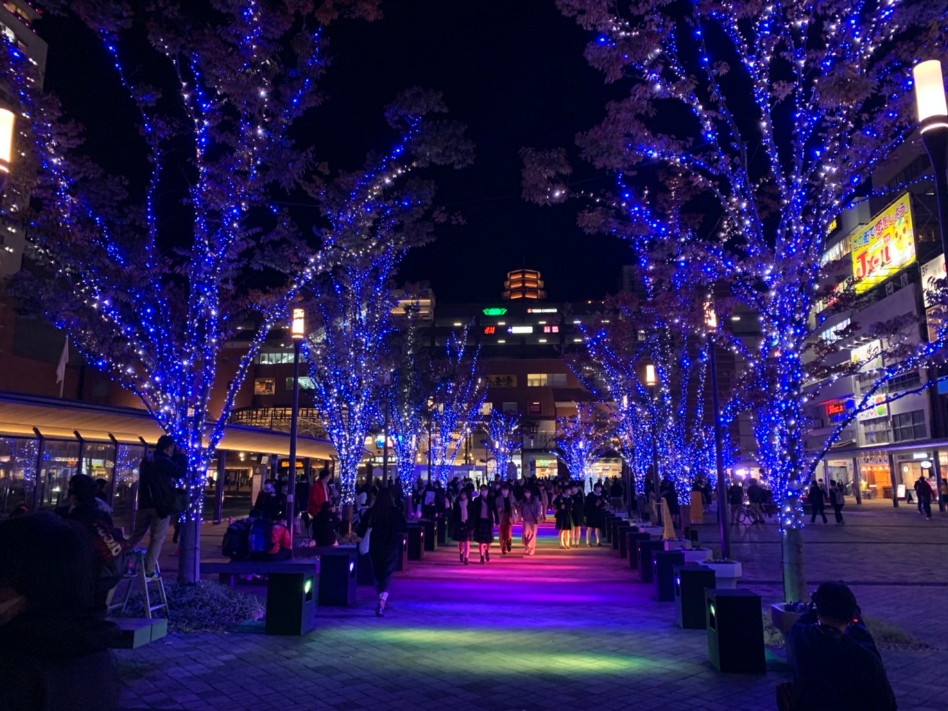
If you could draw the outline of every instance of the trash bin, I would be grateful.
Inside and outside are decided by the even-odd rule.
[[[424,542],[425,538],[425,528],[423,522],[413,523],[408,524],[406,532],[407,538],[407,558],[409,561],[416,560],[422,560],[424,556],[425,546]]]
[[[653,583],[653,564],[652,560],[653,552],[658,551],[664,551],[664,542],[661,540],[642,540],[638,542],[638,568],[640,575],[640,581],[646,583]]]
[[[437,521],[434,519],[427,519],[420,522],[423,526],[424,532],[423,542],[425,551],[436,551],[438,546],[438,540]]]
[[[337,546],[329,548],[317,549],[319,557],[318,606],[347,606],[354,605],[356,601],[357,569],[358,550],[356,546]]]
[[[675,581],[676,624],[683,629],[705,629],[707,622],[704,608],[705,602],[705,589],[715,588],[715,574],[712,569],[701,565],[685,565],[674,567]]]
[[[437,530],[437,546],[447,546],[447,517],[443,515],[436,516]]]
[[[602,516],[603,525],[602,530],[602,537],[604,542],[611,542],[612,523],[617,518],[612,512],[604,512]]]
[[[619,526],[628,525],[625,520],[616,517],[611,524],[611,534],[610,539],[614,550],[619,551],[619,538],[617,530]]]
[[[673,602],[675,598],[675,582],[674,567],[684,565],[685,557],[681,551],[663,551],[654,552],[653,565],[653,579],[655,599],[662,602]]]
[[[408,569],[407,562],[408,558],[407,554],[408,548],[408,537],[407,533],[402,533],[400,537],[399,556],[397,561],[395,570],[398,572],[403,572]]]
[[[626,558],[628,555],[627,547],[628,543],[627,534],[631,532],[633,528],[630,524],[625,523],[616,528],[616,531],[618,539],[618,553],[620,558]]]
[[[316,586],[316,569],[314,563],[304,566],[297,566],[293,572],[269,573],[268,578],[265,627],[265,635],[300,636],[304,635],[315,627],[316,621],[315,617],[317,593]]]
[[[705,591],[705,604],[709,660],[719,671],[727,673],[765,673],[766,669],[760,596],[745,589],[710,589]]]
[[[650,540],[650,534],[638,531],[630,531],[626,534],[627,540],[627,547],[629,563],[631,569],[638,569],[638,542]]]

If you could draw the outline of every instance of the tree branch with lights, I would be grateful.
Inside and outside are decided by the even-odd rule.
[[[769,397],[757,408],[759,461],[781,507],[785,594],[790,601],[805,598],[800,492],[807,465],[804,438],[807,381],[802,354],[812,330],[808,322],[815,300],[825,239],[831,221],[859,197],[872,172],[914,130],[910,69],[918,59],[946,57],[945,0],[894,0],[881,5],[871,3],[749,2],[616,5],[606,0],[558,0],[557,6],[595,36],[586,49],[586,58],[611,81],[628,81],[628,97],[609,104],[604,122],[577,138],[583,158],[618,176],[617,191],[596,197],[600,209],[622,217],[626,234],[646,244],[678,239],[689,244],[708,281],[727,279],[732,293],[761,317],[763,336],[748,366],[757,370],[757,383]],[[524,183],[538,202],[549,204],[571,197],[565,152],[531,151],[524,155],[533,176]],[[696,193],[693,205],[706,218],[691,225],[676,224],[678,210],[667,211],[662,201],[671,189],[658,173]]]

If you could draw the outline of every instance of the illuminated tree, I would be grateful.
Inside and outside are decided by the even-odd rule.
[[[577,415],[557,418],[557,435],[555,439],[556,448],[553,453],[566,465],[572,478],[584,481],[591,475],[593,465],[601,459],[608,449],[612,434],[612,424],[595,403],[576,403]]]
[[[812,332],[808,320],[814,307],[825,238],[831,221],[868,189],[870,173],[916,128],[910,72],[917,59],[946,57],[946,0],[893,0],[883,3],[813,2],[635,3],[617,5],[607,0],[558,0],[558,8],[596,35],[586,48],[586,58],[611,81],[630,79],[629,96],[609,104],[603,123],[577,138],[584,158],[618,176],[618,191],[598,197],[601,207],[586,216],[586,224],[635,240],[644,259],[654,243],[676,239],[689,247],[685,260],[700,267],[708,281],[727,279],[732,293],[761,317],[763,339],[747,348],[748,363],[767,399],[757,404],[758,456],[781,509],[785,595],[788,600],[805,599],[800,492],[809,464],[804,448],[805,406],[808,398],[803,353]],[[535,199],[548,204],[567,198],[571,191],[561,176],[570,171],[563,152],[524,151],[529,170],[524,189]],[[683,224],[667,199],[684,190],[698,219]]]
[[[145,408],[187,453],[189,506],[184,513],[179,578],[194,583],[199,575],[199,529],[206,472],[222,436],[238,390],[269,331],[285,321],[288,303],[324,269],[325,260],[294,238],[295,228],[284,213],[271,209],[272,194],[298,187],[311,161],[309,151],[296,145],[290,134],[299,119],[319,102],[316,83],[324,68],[323,26],[340,12],[375,17],[375,2],[256,2],[155,0],[149,3],[50,2],[52,10],[69,8],[99,37],[115,71],[114,79],[135,107],[150,177],[141,202],[127,195],[123,180],[108,177],[78,150],[80,129],[65,120],[55,99],[36,95],[27,58],[4,38],[5,61],[0,71],[8,94],[19,101],[21,146],[39,166],[30,211],[13,216],[29,219],[33,278],[23,274],[18,292],[29,296],[91,364],[138,397]],[[257,244],[285,245],[280,274],[268,274],[281,288],[254,296],[239,288],[240,276],[252,264]],[[226,383],[217,378],[223,349],[249,317],[259,325]]]
[[[474,430],[481,417],[481,411],[487,395],[486,383],[480,375],[478,367],[479,346],[468,347],[469,326],[460,331],[452,334],[447,339],[444,357],[432,363],[434,388],[429,399],[429,415],[431,422],[431,436],[428,443],[430,449],[434,476],[445,483],[465,440]]]
[[[384,347],[393,327],[392,313],[396,303],[392,280],[396,267],[408,250],[432,239],[435,222],[446,217],[434,205],[434,186],[432,182],[409,177],[409,173],[434,165],[465,166],[472,160],[473,145],[463,137],[464,127],[457,123],[435,120],[430,115],[445,112],[440,94],[412,88],[388,108],[386,114],[391,125],[402,131],[402,142],[382,161],[371,160],[362,176],[343,175],[314,195],[322,206],[327,226],[319,232],[326,251],[338,255],[338,265],[326,273],[309,308],[315,316],[312,335],[303,343],[314,385],[314,400],[339,459],[341,498],[348,516],[355,499],[356,478],[370,428],[383,420],[383,386],[389,366]]]
[[[520,431],[520,420],[519,415],[492,410],[487,420],[486,426],[488,437],[486,444],[488,454],[494,459],[496,472],[503,480],[508,478],[508,466],[513,457],[522,446],[522,439]]]

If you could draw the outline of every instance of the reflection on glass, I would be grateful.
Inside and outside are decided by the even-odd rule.
[[[39,481],[38,509],[51,509],[65,504],[69,479],[78,472],[79,442],[47,440],[44,444]]]
[[[133,520],[132,516],[138,490],[140,464],[145,455],[145,448],[141,445],[119,445],[117,458],[115,484],[115,488],[112,502],[114,523],[118,526],[124,526],[128,533],[133,529]]]
[[[35,486],[34,474],[38,452],[38,440],[30,438],[2,437],[0,441],[0,516],[6,516],[18,506],[24,505],[29,509],[32,505]]]

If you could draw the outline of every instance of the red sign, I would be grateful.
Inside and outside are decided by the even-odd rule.
[[[543,328],[543,332],[548,334],[551,333],[558,333],[559,331],[559,326],[553,325],[555,326],[544,326]]]
[[[493,335],[496,331],[496,327],[494,326],[488,326],[484,327],[484,334],[489,335]]]

